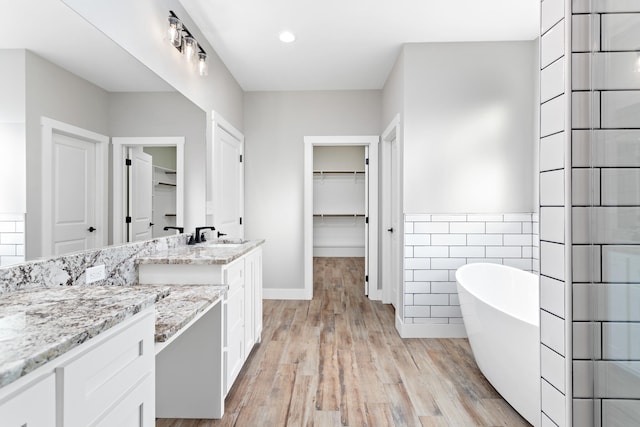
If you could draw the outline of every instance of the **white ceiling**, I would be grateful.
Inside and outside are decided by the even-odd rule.
[[[0,49],[29,49],[44,58],[110,92],[127,91],[174,91],[172,87],[59,0],[0,0],[0,7],[3,12],[3,22],[0,28]]]
[[[538,36],[540,0],[269,0],[179,0],[245,91],[272,90],[313,90],[378,89],[382,88],[403,44],[419,42],[493,41],[506,40],[532,40]],[[277,39],[281,30],[291,30],[298,38],[293,44],[284,44]]]

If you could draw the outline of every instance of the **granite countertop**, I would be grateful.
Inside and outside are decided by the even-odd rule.
[[[170,287],[169,295],[156,303],[156,317],[155,342],[164,342],[168,340],[178,331],[186,325],[198,315],[210,306],[221,300],[228,288],[227,286],[197,285],[174,285]],[[136,285],[135,288],[149,289],[152,293],[154,289],[167,288],[164,285]]]
[[[219,264],[228,264],[258,246],[263,244],[265,240],[253,240],[240,243],[232,242],[228,243],[224,243],[213,241],[190,246],[183,246],[168,250],[158,252],[152,255],[139,257],[136,260],[136,264],[179,264],[196,265]]]
[[[157,285],[153,288],[132,286],[74,286],[63,288],[52,288],[12,292],[0,296],[0,387],[4,386],[92,338],[104,331],[152,305],[169,294],[170,287]]]

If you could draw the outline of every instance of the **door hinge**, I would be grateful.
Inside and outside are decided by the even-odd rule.
[[[132,164],[132,160],[130,159],[126,159],[125,161],[125,165],[127,166],[131,166]]]
[[[369,222],[369,217],[367,217],[369,216],[365,217],[365,223],[368,224]]]
[[[242,225],[243,221],[242,217],[240,217],[239,220],[239,224]]]
[[[132,217],[128,216],[126,216],[125,221],[127,224],[132,222]]]
[[[366,158],[365,160],[365,164],[368,165],[369,165],[369,158]]]
[[[368,282],[369,280],[369,278],[367,274],[365,277],[365,282]]]
[[[239,157],[240,160],[239,160],[241,164],[243,161],[243,157],[242,153]]]

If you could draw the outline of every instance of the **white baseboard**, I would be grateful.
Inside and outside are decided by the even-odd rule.
[[[311,300],[313,296],[311,291],[311,295],[306,289],[299,289],[267,288],[263,288],[262,292],[263,294],[263,299],[272,300]]]
[[[396,316],[396,328],[402,338],[466,338],[467,336],[466,331],[463,324],[404,324],[400,318]]]

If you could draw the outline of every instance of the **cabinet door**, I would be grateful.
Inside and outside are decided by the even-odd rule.
[[[49,427],[54,426],[56,422],[55,401],[55,375],[52,373],[45,378],[40,380],[28,386],[16,395],[3,402],[0,403],[0,424],[4,427]]]
[[[240,371],[243,365],[245,357],[244,338],[244,286],[228,293],[226,303],[226,331],[225,338],[224,367],[225,378],[224,393],[227,394]]]
[[[245,298],[244,307],[245,305],[244,322],[245,326],[244,331],[244,337],[246,357],[249,355],[255,343],[254,314],[254,296],[255,292],[254,285],[254,278],[255,262],[253,252],[250,252],[245,259]]]
[[[262,322],[262,249],[258,247],[247,255],[245,262],[245,298],[250,301],[245,301],[246,312],[245,317],[245,341],[246,345],[245,349],[248,356],[253,346],[261,340]]]
[[[253,311],[254,339],[256,343],[261,342],[261,335],[263,327],[263,315],[262,308],[263,302],[262,293],[263,283],[262,260],[262,248],[258,247],[254,253],[253,257],[254,259],[253,278],[254,298]]]

